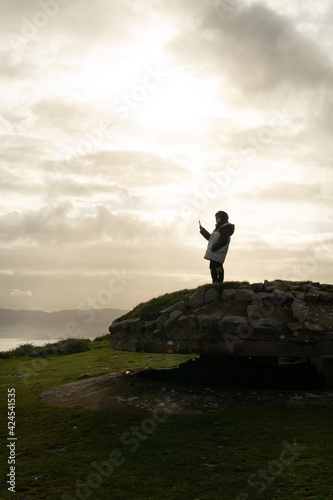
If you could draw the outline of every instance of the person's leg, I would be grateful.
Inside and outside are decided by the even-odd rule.
[[[218,264],[220,265],[216,268],[217,276],[217,280],[219,283],[223,283],[224,279],[224,271],[223,264]]]
[[[214,283],[219,282],[219,279],[220,271],[222,265],[219,263],[215,261],[210,261],[210,270],[213,284]],[[223,278],[222,276],[222,280],[223,282]],[[223,266],[222,269],[223,271]]]

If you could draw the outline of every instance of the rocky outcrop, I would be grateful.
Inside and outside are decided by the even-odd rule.
[[[308,283],[300,285],[286,284],[279,281],[270,282],[266,281],[231,289],[226,287],[220,295],[214,286],[207,289],[201,288],[193,293],[185,300],[176,303],[160,312],[160,316],[155,321],[143,321],[139,318],[114,321],[110,327],[112,349],[149,352],[165,352],[194,353],[215,353],[252,356],[278,356],[315,357],[333,352],[333,286]]]

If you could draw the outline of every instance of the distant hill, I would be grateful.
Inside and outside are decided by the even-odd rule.
[[[11,337],[13,338],[24,337],[36,339],[46,339],[53,335],[61,336],[65,338],[72,336],[79,337],[77,336],[93,338],[99,335],[107,334],[109,326],[115,319],[125,314],[127,310],[107,308],[108,309],[82,310],[64,310],[52,312],[48,312],[32,310],[22,310],[0,309],[0,338]]]

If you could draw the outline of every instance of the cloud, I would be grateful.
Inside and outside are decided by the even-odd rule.
[[[255,4],[234,9],[233,15],[224,19],[218,16],[211,6],[198,28],[193,26],[171,42],[170,49],[181,64],[188,64],[198,68],[208,68],[212,74],[227,77],[230,84],[248,94],[258,96],[263,92],[272,92],[279,87],[283,89],[285,85],[309,88],[317,88],[321,85],[332,86],[333,79],[332,64],[330,57],[312,40],[303,33],[299,32],[290,19],[261,4]]]
[[[327,206],[328,210],[333,213],[330,201],[332,200],[333,194],[333,186],[331,183],[313,182],[309,183],[299,182],[298,183],[285,181],[272,183],[265,186],[260,186],[256,189],[252,189],[249,193],[244,192],[240,193],[243,199],[251,199],[263,203],[270,203],[275,202],[300,205],[301,204],[305,205],[309,204],[319,209],[319,207]]]
[[[0,289],[0,295],[8,295],[12,297],[28,297],[32,296],[32,294],[31,290],[27,290],[11,289],[2,289],[4,288]]]
[[[139,239],[143,241],[153,239],[164,238],[166,227],[147,221],[144,216],[140,218],[140,212],[131,211],[113,212],[101,205],[86,206],[86,210],[79,209],[68,201],[47,205],[35,210],[27,210],[22,213],[15,211],[0,217],[0,232],[3,244],[20,243],[24,246],[33,246],[40,243],[54,246],[63,244],[69,247],[85,243],[102,241],[117,242],[121,241],[124,245]],[[168,237],[178,229],[168,225]]]
[[[312,2],[267,0],[259,3],[253,0],[212,2],[205,0],[98,0],[94,2],[46,0],[17,0],[6,3],[0,21],[0,91],[1,173],[0,229],[3,289],[18,291],[31,290],[33,296],[16,296],[17,303],[50,309],[67,307],[66,299],[75,307],[84,295],[97,293],[111,272],[124,268],[137,275],[139,286],[128,288],[122,301],[136,302],[189,283],[194,286],[209,281],[208,263],[202,258],[206,242],[198,235],[197,217],[212,230],[216,210],[226,210],[236,227],[226,265],[226,279],[276,279],[281,269],[291,276],[295,265],[310,255],[318,260],[316,270],[304,267],[302,279],[331,276],[329,254],[317,258],[315,247],[323,249],[319,237],[331,250],[332,226],[332,62],[332,8],[328,0],[320,1],[314,11]],[[119,115],[119,103],[127,106],[126,117]],[[157,74],[156,83],[147,75],[148,68]]]
[[[68,166],[68,172],[75,173],[76,169],[80,174],[87,177],[102,178],[107,182],[116,182],[125,188],[151,187],[159,185],[175,184],[175,178],[177,183],[182,183],[189,179],[189,173],[183,166],[148,151],[136,151],[124,150],[122,151],[98,151],[95,153],[79,156],[74,156],[72,160],[63,163],[65,173]]]

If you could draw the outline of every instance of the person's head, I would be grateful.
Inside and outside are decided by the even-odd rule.
[[[219,211],[215,214],[216,222],[228,222],[229,217],[227,213],[223,211]]]

